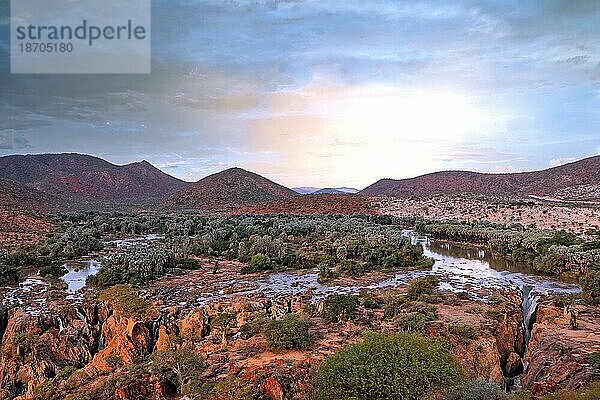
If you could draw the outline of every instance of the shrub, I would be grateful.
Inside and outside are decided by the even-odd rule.
[[[131,287],[127,285],[116,285],[103,291],[99,296],[100,300],[108,302],[112,307],[115,315],[134,318],[140,320],[145,320],[153,317],[157,314],[151,302],[138,296],[133,291]]]
[[[356,316],[359,304],[359,300],[357,296],[338,294],[327,296],[324,302],[323,312],[323,316],[333,322],[348,321],[353,320]]]
[[[390,399],[417,400],[427,395],[463,382],[463,377],[458,363],[440,341],[432,341],[418,335],[404,333],[388,336],[369,332],[361,343],[351,345],[330,357],[320,365],[313,378],[316,399],[339,400],[346,399],[367,400]]]
[[[405,332],[420,333],[424,333],[426,325],[429,320],[425,315],[415,312],[412,312],[404,314],[400,314],[394,321],[399,328],[401,330]]]
[[[249,265],[242,267],[241,272],[244,273],[250,273],[259,272],[271,269],[271,261],[268,255],[261,254],[255,254],[250,260]]]
[[[571,391],[563,391],[549,395],[544,396],[541,400],[595,400],[600,399],[600,382],[596,382],[586,389],[578,393]]]
[[[41,383],[34,387],[33,391],[34,397],[35,400],[49,400],[53,397],[54,393],[55,393],[54,388],[51,382],[46,381],[46,382]]]
[[[76,371],[77,371],[77,368],[73,366],[67,366],[63,368],[62,368],[59,373],[59,377],[64,379],[69,377],[70,376]]]
[[[51,263],[51,264],[40,269],[40,276],[47,277],[58,277],[63,275],[67,273],[67,269],[61,264],[62,263],[56,262]]]
[[[109,368],[114,369],[118,367],[123,365],[123,360],[121,356],[119,354],[115,353],[109,353],[111,354],[107,355],[104,359],[106,363]]]
[[[445,398],[447,400],[507,400],[510,398],[507,394],[501,387],[494,383],[485,381],[472,381],[463,386],[451,389],[446,393]]]
[[[435,276],[426,276],[414,280],[408,285],[406,297],[410,300],[418,300],[422,295],[429,296],[433,295],[436,293],[439,282],[438,278]]]
[[[249,380],[235,376],[231,376],[216,384],[213,389],[211,395],[210,400],[254,400],[260,393]]]
[[[599,370],[600,370],[600,351],[593,352],[595,353],[590,354],[588,358],[591,365],[595,368]]]
[[[204,367],[204,361],[200,355],[192,348],[186,347],[182,348],[156,351],[151,357],[153,370],[161,375],[167,381],[179,388],[181,394],[189,394],[195,391],[196,387],[193,385],[194,381],[198,380]]]
[[[583,290],[584,296],[593,304],[600,304],[600,265],[596,264],[589,272],[586,278],[582,279],[581,283]]]
[[[305,349],[310,347],[311,341],[309,332],[310,322],[295,314],[288,314],[281,320],[276,320],[270,321],[265,330],[265,335],[267,342],[267,347],[271,350]]]
[[[338,268],[338,272],[343,275],[353,277],[358,276],[365,273],[369,271],[368,266],[364,263],[354,260],[344,260],[339,264]]]
[[[453,335],[457,336],[464,344],[470,343],[477,335],[477,330],[472,326],[467,324],[457,323],[452,323],[447,326],[448,332]]]

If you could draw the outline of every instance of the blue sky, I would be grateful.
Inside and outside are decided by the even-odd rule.
[[[250,169],[289,186],[365,186],[382,177],[404,178],[437,170],[464,169],[495,172],[539,169],[600,153],[600,6],[594,1],[569,0],[525,1],[243,1],[157,0],[152,2],[152,75],[28,75],[10,75],[8,56],[9,21],[6,0],[0,4],[0,154],[56,152],[81,152],[97,155],[117,164],[146,159],[170,174],[192,181],[232,165]]]

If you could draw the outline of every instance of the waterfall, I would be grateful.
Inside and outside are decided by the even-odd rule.
[[[59,329],[59,333],[63,333],[62,332],[65,328],[64,323],[61,316],[56,316],[55,319],[55,323],[58,327]]]
[[[75,312],[78,319],[79,319],[83,322],[87,324],[87,318],[85,314],[81,312],[79,308],[77,308]]]
[[[165,315],[162,314],[161,313],[157,319],[153,321],[152,330],[152,337],[155,344],[158,340],[159,334],[159,330],[160,326],[165,325],[166,320]]]
[[[540,296],[535,293],[532,286],[528,285],[524,285],[521,289],[522,299],[521,307],[523,318],[523,323],[525,346],[525,351],[523,357],[527,352],[529,342],[531,335],[531,331],[536,312],[539,304]]]

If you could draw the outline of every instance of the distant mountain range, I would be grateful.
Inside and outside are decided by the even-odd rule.
[[[310,187],[289,189],[255,173],[234,167],[209,176],[194,183],[184,182],[161,171],[145,161],[119,166],[93,156],[76,154],[44,154],[0,157],[0,210],[29,210],[35,212],[86,209],[113,209],[117,207],[192,209],[207,211],[227,211],[254,210],[258,212],[301,212],[305,210],[316,212],[369,209],[369,203],[356,198],[382,195],[399,196],[423,196],[443,193],[447,194],[468,193],[498,195],[536,196],[572,200],[600,201],[600,156],[591,157],[572,163],[540,171],[506,174],[490,174],[462,171],[444,171],[403,180],[383,179],[358,192],[358,196],[349,196],[355,189],[344,187],[323,189]],[[316,195],[302,196],[298,193],[310,193]]]
[[[382,179],[359,192],[360,195],[373,196],[385,195],[396,196],[418,196],[438,194],[460,194],[465,193],[499,195],[532,195],[544,197],[554,197],[566,200],[600,200],[600,156],[595,156],[571,163],[543,170],[530,172],[493,174],[462,171],[448,171],[431,173],[414,178],[397,180],[391,179]]]
[[[342,194],[344,193],[355,194],[360,191],[357,189],[346,187],[327,188],[305,187],[296,187],[291,189],[300,194]]]

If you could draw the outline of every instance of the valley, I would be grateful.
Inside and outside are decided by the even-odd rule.
[[[12,236],[15,224],[3,224],[3,249],[0,255],[0,388],[0,398],[25,400],[84,399],[293,399],[346,398],[337,392],[342,381],[351,393],[359,393],[352,370],[344,370],[347,357],[360,357],[362,345],[384,350],[402,341],[402,349],[425,348],[432,358],[422,359],[434,373],[422,390],[439,399],[462,399],[484,390],[499,399],[593,398],[598,389],[600,343],[599,336],[600,212],[594,201],[580,202],[525,196],[472,193],[400,196],[330,193],[301,195],[256,174],[240,169],[231,169],[153,196],[140,195],[135,201],[63,185],[66,179],[56,178],[60,190],[39,183],[6,181],[6,194],[19,193],[18,201],[6,201],[1,205],[13,219],[19,211],[30,215],[30,239]],[[380,388],[381,371],[363,386],[376,393]]]

